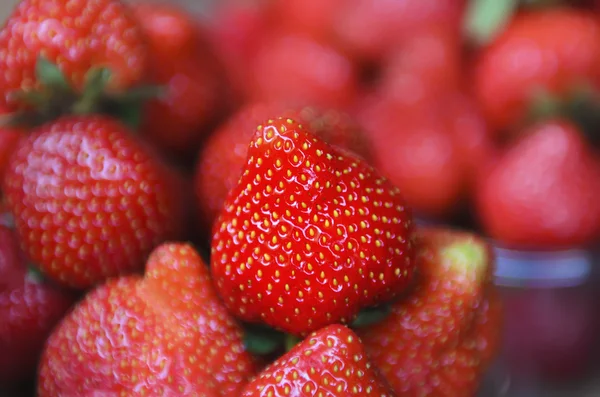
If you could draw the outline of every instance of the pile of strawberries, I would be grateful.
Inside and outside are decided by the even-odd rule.
[[[0,227],[0,392],[15,393],[23,387],[40,396],[433,396],[475,396],[501,345],[501,303],[493,283],[494,259],[489,241],[471,232],[415,225],[418,218],[451,221],[470,215],[468,224],[502,244],[526,248],[556,248],[586,245],[600,233],[600,161],[595,152],[595,88],[600,82],[600,19],[587,1],[533,8],[515,4],[488,31],[465,35],[464,22],[472,19],[469,2],[456,0],[297,0],[226,3],[208,11],[209,17],[195,16],[174,5],[103,0],[21,0],[0,31],[0,164],[2,201]]]

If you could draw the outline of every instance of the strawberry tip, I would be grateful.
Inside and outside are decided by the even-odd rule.
[[[482,280],[486,273],[488,264],[487,257],[487,253],[486,249],[483,245],[473,241],[463,241],[453,243],[444,248],[440,255],[446,260],[449,265],[450,269],[460,275],[468,276],[469,275],[474,274],[477,280]]]

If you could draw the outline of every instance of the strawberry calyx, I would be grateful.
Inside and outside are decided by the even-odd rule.
[[[367,327],[380,322],[386,318],[391,312],[391,305],[387,304],[383,304],[378,306],[370,307],[361,310],[357,316],[351,324],[351,328],[362,328]]]
[[[286,345],[286,334],[265,325],[259,324],[246,324],[244,327],[244,343],[246,350],[253,354],[261,356],[265,356],[280,352],[283,352]]]
[[[160,96],[163,88],[151,85],[140,85],[121,92],[116,92],[109,90],[112,74],[108,68],[93,68],[87,72],[85,85],[81,91],[77,91],[70,83],[58,66],[43,57],[39,57],[36,63],[36,80],[40,82],[40,88],[15,92],[12,99],[22,106],[6,120],[1,121],[3,125],[16,126],[35,127],[68,114],[74,115],[103,114],[116,118],[134,130],[140,126],[142,108],[146,101]]]
[[[561,96],[544,91],[540,91],[534,95],[529,111],[527,122],[531,124],[554,119],[566,119],[575,124],[588,143],[596,147],[600,147],[600,110],[600,93],[591,88],[591,85],[577,85],[570,90],[567,94]]]

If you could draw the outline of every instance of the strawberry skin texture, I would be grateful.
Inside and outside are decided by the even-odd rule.
[[[48,276],[65,285],[76,288],[87,288],[112,276],[141,270],[146,257],[155,246],[168,239],[180,237],[183,228],[182,199],[174,172],[167,168],[145,147],[134,139],[129,131],[117,121],[101,116],[64,117],[33,131],[25,138],[21,140],[9,162],[3,182],[3,189],[9,210],[14,216],[19,238],[28,256]]]
[[[474,79],[475,93],[488,120],[497,130],[512,129],[523,121],[538,91],[542,90],[555,95],[566,95],[571,90],[587,84],[597,88],[600,82],[600,23],[594,14],[586,11],[563,8],[551,8],[543,11],[524,13],[515,16],[501,35],[488,47],[483,49],[475,66]]]
[[[85,298],[52,334],[46,345],[41,362],[38,383],[38,392],[41,397],[63,395],[83,396],[93,392],[112,393],[124,395],[182,395],[214,397],[237,396],[243,386],[254,373],[254,361],[244,349],[241,330],[221,304],[211,285],[208,268],[189,244],[165,243],[154,250],[148,260],[145,276],[132,275],[111,280],[89,293]]]
[[[490,246],[482,239],[468,233],[437,229],[423,229],[418,231],[416,260],[419,271],[414,289],[411,294],[393,304],[391,314],[381,322],[358,331],[369,357],[381,371],[398,395],[407,396],[473,396],[478,388],[484,372],[498,351],[501,325],[500,304],[491,282],[492,268],[492,255]],[[454,256],[451,251],[458,244],[466,254],[458,253]]]
[[[141,81],[146,73],[147,56],[145,43],[136,23],[126,6],[119,0],[82,0],[68,1],[22,0],[11,15],[0,32],[0,70],[4,71],[0,77],[0,90],[2,94],[2,101],[10,101],[11,93],[21,90],[26,91],[40,87],[35,75],[35,62],[40,55],[52,62],[56,63],[67,79],[76,89],[81,89],[88,71],[94,68],[108,68],[112,73],[109,87],[115,90],[127,88]]]
[[[348,322],[364,307],[388,300],[402,292],[412,278],[414,267],[412,259],[412,215],[405,205],[399,190],[361,159],[325,143],[291,119],[278,118],[258,127],[248,151],[248,161],[238,184],[230,193],[213,230],[211,262],[214,281],[226,305],[232,313],[249,322],[262,322],[292,334],[303,335],[335,322]]]
[[[370,363],[358,336],[351,330],[341,325],[330,325],[313,333],[287,353],[269,366],[247,385],[241,393],[241,397],[259,397],[268,396],[272,397],[297,396],[301,397],[320,396],[370,396],[391,397],[395,395],[378,371]]]
[[[26,261],[13,231],[4,226],[0,226],[0,254],[2,258],[0,266],[0,349],[3,353],[0,357],[0,385],[10,385],[29,378],[35,373],[39,357],[46,339],[55,325],[60,321],[74,302],[76,298],[70,292],[64,291],[42,280],[38,276],[28,273]]]
[[[196,22],[183,10],[171,5],[161,4],[136,4],[133,9],[134,13],[148,41],[149,63],[149,81],[165,88],[165,92],[158,98],[148,102],[143,115],[142,130],[145,136],[158,147],[173,153],[195,153],[207,127],[214,119],[221,106],[222,79],[218,72],[218,66],[214,57]]]
[[[358,124],[351,117],[340,111],[333,109],[320,109],[313,106],[301,107],[281,104],[257,102],[248,104],[241,109],[211,135],[204,145],[196,165],[194,187],[203,226],[206,230],[211,230],[215,220],[222,209],[228,193],[236,185],[246,163],[248,146],[256,127],[268,119],[282,114],[291,118],[297,118],[307,125],[319,137],[330,143],[347,149],[370,161],[371,156],[368,139]]]
[[[600,205],[597,198],[600,191],[600,165],[583,140],[577,128],[565,120],[550,120],[532,126],[522,132],[524,136],[498,155],[481,176],[478,185],[475,198],[479,220],[485,232],[491,237],[505,245],[523,248],[567,248],[592,242],[600,230]]]

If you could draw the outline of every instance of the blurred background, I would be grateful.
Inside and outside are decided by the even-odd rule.
[[[238,109],[255,100],[308,104],[347,112],[364,132],[372,162],[400,187],[422,223],[445,224],[475,230],[489,237],[497,249],[498,266],[496,280],[502,291],[506,309],[504,350],[482,396],[537,397],[600,397],[600,249],[600,157],[597,146],[600,130],[600,109],[597,94],[600,83],[600,1],[434,0],[327,0],[229,1],[171,0],[169,4],[184,7],[194,15],[206,36],[208,53],[180,82],[171,81],[173,91],[193,77],[210,81],[208,92],[181,95],[181,103],[203,101],[203,109],[214,109],[209,118],[193,120],[196,133],[206,135]],[[157,135],[156,143],[185,166],[194,163],[202,142],[182,133],[181,140],[165,142]],[[18,0],[2,0],[0,19],[4,20]]]

